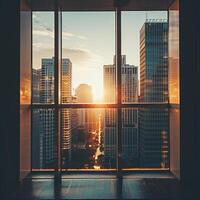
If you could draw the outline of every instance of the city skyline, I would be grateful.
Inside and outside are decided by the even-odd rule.
[[[87,109],[84,108],[80,109],[61,109],[62,166],[65,168],[88,168],[101,169],[114,168],[116,164],[116,139],[117,109]],[[122,55],[121,60],[121,95],[122,103],[147,102],[166,102],[168,99],[168,87],[167,83],[168,71],[168,54],[167,49],[168,45],[167,41],[168,35],[168,23],[163,20],[146,20],[140,30],[140,72],[137,66],[128,64],[126,55]],[[164,168],[168,167],[168,118],[167,109],[153,108],[122,108],[122,157],[123,167],[159,167]],[[53,123],[54,117],[53,109],[45,111],[41,110],[35,111],[35,122],[40,124],[35,130],[40,133],[36,135],[35,139],[39,141],[42,146],[40,149],[40,159],[36,159],[40,166],[45,167],[52,166],[54,158],[54,141],[56,143]],[[93,103],[94,95],[92,91],[92,85],[85,83],[80,83],[77,87],[74,94],[72,93],[73,67],[73,63],[69,57],[63,57],[60,72],[60,103]],[[54,57],[50,58],[42,58],[42,63],[41,70],[33,69],[33,99],[37,100],[41,103],[54,103],[54,76],[55,62]],[[113,54],[112,64],[107,63],[102,66],[103,70],[103,83],[104,103],[116,103],[117,96],[116,67],[116,55]],[[82,159],[79,163],[76,157],[81,155]],[[137,90],[140,84],[140,92]],[[139,73],[141,81],[139,83]]]
[[[85,83],[91,85],[93,89],[94,100],[97,102],[101,102],[103,98],[103,70],[102,66],[108,63],[112,63],[112,58],[115,53],[115,46],[114,45],[115,41],[114,32],[115,27],[114,12],[77,12],[73,13],[69,12],[63,12],[63,21],[62,25],[63,29],[62,34],[63,58],[67,57],[72,61],[73,65],[72,74],[73,72],[72,87],[72,94],[74,94],[76,89],[81,83]],[[132,65],[139,66],[139,31],[146,19],[154,18],[157,19],[167,19],[167,12],[162,11],[151,11],[147,12],[141,11],[135,12],[122,12],[122,54],[127,55],[127,62]],[[54,51],[53,52],[54,44],[54,36],[53,32],[54,26],[53,19],[54,21],[53,13],[47,12],[45,14],[40,12],[33,12],[33,68],[40,68],[40,61],[42,57],[53,57]],[[91,31],[91,26],[94,29]]]

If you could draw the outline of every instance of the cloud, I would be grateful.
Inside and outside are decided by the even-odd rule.
[[[54,33],[51,28],[45,27],[47,28],[43,27],[39,27],[41,28],[34,29],[33,32],[33,36],[47,37],[45,36],[47,36],[51,38],[54,38]],[[62,35],[62,39],[66,39],[67,40],[71,38],[77,38],[81,40],[86,40],[86,37],[84,36],[74,34],[70,32],[64,32],[63,30]]]
[[[51,38],[54,38],[54,31],[51,26],[50,28],[48,25],[43,24],[39,21],[38,17],[35,17],[34,22],[35,28],[34,26],[33,32],[33,36],[47,37],[45,36],[47,36]],[[82,40],[86,40],[86,37],[81,35],[75,34],[70,32],[62,31],[62,39],[66,39],[67,40],[71,38],[76,38]]]
[[[33,30],[33,36],[48,36],[52,38],[54,38],[54,33],[50,31],[46,30]]]
[[[86,50],[78,49],[63,48],[62,53],[64,59],[66,57],[69,58],[73,61],[72,62],[82,63],[80,62],[85,62],[89,61],[92,57],[91,53],[90,52]]]
[[[96,69],[103,66],[103,64],[102,57],[99,56],[86,49],[81,49],[63,48],[62,51],[62,57],[65,58],[69,58],[71,61],[74,67],[79,68],[95,69],[96,67]],[[50,58],[54,56],[54,49],[47,44],[45,45],[42,43],[33,43],[33,49],[34,47],[33,56],[33,66],[37,68],[41,67],[41,59],[44,58]]]
[[[87,63],[93,60],[93,53],[92,55],[89,51],[81,49],[77,49],[63,48],[62,51],[62,57],[64,58],[68,58],[73,62],[71,63],[76,64],[80,66],[80,68],[83,63]],[[41,59],[44,58],[50,58],[54,56],[54,49],[49,47],[48,48],[48,44],[44,45],[41,43],[33,43],[33,44],[34,51],[33,52],[35,67],[40,67],[41,65]]]

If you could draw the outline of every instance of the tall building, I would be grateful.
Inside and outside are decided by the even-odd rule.
[[[32,148],[33,154],[32,160],[33,168],[54,168],[56,161],[56,139],[54,123],[54,109],[37,109],[33,111],[33,124],[35,124],[33,127],[33,144]],[[38,101],[38,88],[39,90],[39,103],[46,104],[50,104],[54,103],[54,59],[42,58],[42,65],[40,70],[33,70],[33,98],[34,96],[33,103],[35,103]]]
[[[41,69],[32,69],[32,102],[35,103],[40,103],[40,79]]]
[[[33,127],[38,127],[38,129],[34,131],[33,138],[34,143],[33,148],[34,155],[32,160],[34,168],[54,168],[56,163],[56,149],[57,137],[55,132],[54,121],[54,109],[38,109],[33,112],[33,122],[38,124]],[[39,99],[39,103],[44,104],[50,104],[54,103],[54,58],[42,58],[42,65],[40,75],[40,77],[35,77],[39,74],[34,71],[34,79],[35,81],[33,87],[35,88],[39,86],[39,92],[40,90]],[[71,127],[70,111],[64,108],[61,112],[62,115],[61,120],[62,149],[63,163],[65,164],[70,157],[71,143],[71,135],[70,131]],[[71,96],[71,87],[72,65],[69,59],[62,59],[61,76],[61,88],[60,98],[62,103],[66,103],[70,102]],[[33,92],[37,92],[36,88]],[[33,97],[37,95],[35,94],[33,94]],[[39,146],[36,145],[39,144]]]
[[[71,129],[71,115],[72,111],[69,109],[62,109],[61,114],[62,114],[61,121],[61,126],[62,152],[62,162],[63,168],[67,167],[69,162],[71,161],[71,148],[72,142]],[[61,103],[63,104],[72,102],[72,64],[70,60],[71,59],[62,59],[62,63],[60,81],[60,88],[61,90],[60,95]]]
[[[79,125],[85,127],[87,131],[94,131],[97,125],[98,121],[98,114],[96,110],[92,109],[80,109],[79,112],[79,119],[78,121]],[[77,103],[92,103],[93,101],[92,87],[90,85],[86,84],[80,84],[76,89],[75,94],[77,99]]]
[[[50,59],[51,58],[43,58],[42,61],[41,73],[40,86],[40,103],[45,104],[47,103],[50,104],[54,103],[54,58]]]
[[[168,23],[161,20],[149,20],[145,22],[140,31],[140,102],[168,102]],[[140,167],[168,167],[168,110],[161,108],[141,108],[139,111],[139,124],[140,146]]]
[[[143,26],[140,31],[140,102],[168,102],[168,23],[166,22],[153,20],[149,22],[145,22]]]
[[[76,89],[75,94],[77,98],[77,102],[80,103],[91,103],[93,102],[92,87],[90,85],[86,84],[80,84]]]
[[[138,154],[138,113],[137,109],[126,108],[122,110],[122,155],[123,165],[128,167],[130,165],[132,166],[137,164]],[[108,163],[108,167],[115,163],[116,153],[116,113],[115,109],[105,109],[104,136],[104,150],[105,162]],[[122,102],[125,103],[137,102],[138,98],[138,68],[133,65],[126,64],[126,57],[124,54],[122,57]],[[104,99],[105,103],[114,103],[116,100],[116,77],[115,56],[114,58],[114,64],[110,65],[104,65]]]

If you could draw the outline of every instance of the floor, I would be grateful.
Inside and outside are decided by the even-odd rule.
[[[62,179],[54,179],[54,174],[38,174],[36,173],[26,178],[21,185],[20,191],[18,195],[18,199],[29,199],[33,200],[42,199],[175,199],[180,198],[180,185],[178,180],[174,178],[171,174],[167,173],[162,174],[158,173],[139,173],[129,174],[123,175],[123,178],[116,178],[116,175],[110,174],[66,174],[62,175]]]

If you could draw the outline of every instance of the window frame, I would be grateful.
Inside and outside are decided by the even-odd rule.
[[[170,107],[169,101],[167,102],[152,102],[122,103],[122,94],[121,87],[122,83],[121,62],[121,58],[122,54],[121,49],[121,12],[125,11],[119,7],[116,7],[115,11],[115,42],[116,64],[116,87],[117,99],[116,103],[96,103],[72,103],[62,104],[59,100],[59,75],[60,65],[62,58],[62,9],[58,6],[54,11],[54,31],[55,35],[54,40],[54,55],[55,59],[54,76],[54,104],[33,104],[33,101],[31,99],[31,116],[34,109],[54,109],[54,123],[56,136],[58,141],[56,145],[57,155],[57,161],[55,169],[42,169],[39,171],[55,171],[58,176],[62,173],[62,167],[61,162],[62,156],[61,145],[60,122],[60,113],[61,109],[70,109],[105,108],[115,108],[117,113],[116,132],[116,156],[116,167],[114,171],[116,172],[118,176],[122,176],[123,171],[160,171],[170,171],[170,159],[169,160],[169,169],[155,168],[137,168],[123,169],[121,161],[122,147],[122,139],[121,135],[122,129],[122,108],[162,108],[169,109]],[[97,172],[110,171],[109,169],[107,170],[83,169],[83,171],[93,171]],[[170,145],[169,140],[170,142],[170,133],[168,139],[168,144]],[[104,12],[111,11],[109,10],[99,10]],[[32,140],[32,126],[31,128],[31,142]],[[169,159],[170,157],[170,147],[168,153]],[[32,169],[32,162],[31,165],[31,171],[36,171]],[[31,157],[32,155],[32,146],[31,148]],[[73,171],[82,171],[78,169]],[[31,90],[32,93],[32,87]]]

